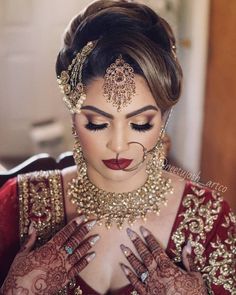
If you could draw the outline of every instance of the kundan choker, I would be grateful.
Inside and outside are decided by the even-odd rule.
[[[87,220],[91,215],[98,221],[98,225],[104,223],[107,228],[109,228],[115,223],[120,230],[126,220],[131,225],[139,218],[145,220],[147,213],[154,212],[159,215],[161,204],[167,205],[166,193],[173,193],[173,189],[171,185],[171,180],[163,178],[160,172],[149,175],[143,186],[134,191],[122,193],[107,192],[99,188],[92,184],[87,175],[75,178],[69,183],[68,194],[72,203],[76,205],[78,214],[84,214]]]

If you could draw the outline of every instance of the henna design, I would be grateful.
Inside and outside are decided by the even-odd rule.
[[[134,232],[130,235],[128,231],[128,233],[133,243],[149,272],[149,276],[143,284],[139,278],[140,276],[140,266],[142,262],[137,263],[136,256],[135,259],[135,264],[130,257],[135,256],[129,248],[130,252],[126,257],[134,269],[138,277],[135,275],[129,267],[122,265],[122,268],[127,277],[137,292],[141,295],[151,295],[155,294],[162,295],[173,295],[177,294],[186,295],[206,295],[207,291],[201,273],[192,271],[186,272],[175,265],[160,246],[152,234],[146,229],[142,227],[141,232],[147,244],[143,243],[140,237]],[[152,268],[154,264],[150,264],[151,259],[155,260],[156,264],[155,268]],[[146,264],[145,260],[150,262]],[[150,254],[152,258],[148,257]]]
[[[92,246],[89,240],[88,240],[85,242],[71,254],[68,258],[69,261],[72,266],[74,266],[86,253],[90,250]]]
[[[122,244],[120,247],[127,259],[131,265],[136,271],[137,275],[140,277],[142,273],[146,272],[147,270],[147,269],[140,261],[132,252],[130,248],[126,247]]]
[[[27,289],[20,287],[18,288],[16,288],[16,294],[25,295],[29,295],[29,291]]]
[[[133,231],[130,229],[127,230],[127,231],[135,247],[141,258],[144,263],[144,264],[147,268],[152,266],[154,262],[153,255],[152,257],[151,253],[139,236]]]
[[[32,250],[36,237],[36,233],[30,237],[23,250],[22,250],[16,255],[9,272],[0,291],[5,295],[11,294],[22,294],[26,295],[30,294],[45,295],[49,295],[54,294],[67,285],[71,279],[74,279],[88,264],[90,260],[88,258],[87,252],[98,239],[95,239],[94,243],[90,242],[94,239],[94,235],[81,244],[78,241],[79,233],[82,233],[83,238],[90,229],[84,223],[78,227],[78,223],[72,221],[59,232],[48,242],[38,249]],[[64,242],[67,242],[76,245],[76,250],[72,255],[68,255],[64,249],[65,245]],[[79,240],[82,240],[81,235]]]

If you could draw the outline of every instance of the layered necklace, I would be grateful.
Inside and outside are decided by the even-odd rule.
[[[129,192],[117,193],[105,191],[92,184],[87,175],[75,178],[69,183],[68,194],[72,203],[76,205],[78,214],[84,214],[86,219],[92,216],[98,221],[98,224],[104,224],[108,229],[115,223],[120,230],[125,222],[127,222],[131,225],[138,219],[141,218],[145,221],[147,213],[153,212],[159,215],[160,209],[160,205],[167,205],[166,193],[173,193],[173,189],[171,185],[171,180],[163,178],[161,173],[155,173],[153,174],[149,174],[144,185],[137,189]]]

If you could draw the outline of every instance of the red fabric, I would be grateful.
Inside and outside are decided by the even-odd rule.
[[[0,190],[0,285],[1,285],[6,275],[14,257],[19,249],[19,216],[16,178],[15,178],[8,181]],[[230,209],[227,203],[223,200],[220,211],[217,215],[217,219],[213,221],[214,223],[213,229],[209,232],[207,234],[206,240],[203,245],[204,249],[204,255],[208,258],[213,249],[212,242],[216,242],[217,237],[224,243],[228,236],[228,232],[223,225],[230,212]],[[190,194],[194,194],[193,188],[198,188],[197,185],[190,182],[187,182],[182,198],[183,199],[179,207],[168,244],[166,252],[171,259],[175,256],[172,250],[175,249],[175,245],[171,237],[175,232],[181,222],[184,218],[183,213],[187,210],[183,205],[184,198]],[[78,276],[77,281],[84,295],[99,295],[99,293],[94,290],[84,281]],[[209,204],[209,202],[214,204],[214,197],[211,190],[205,189],[203,201],[201,204]],[[211,285],[213,294],[226,295],[230,294],[230,292],[225,290],[222,286]],[[118,295],[129,295],[134,290],[130,284],[120,289],[114,294]],[[186,230],[184,234],[187,243],[189,232]],[[233,232],[236,238],[235,224],[232,224]]]
[[[19,249],[19,213],[18,209],[17,186],[17,182],[16,177],[7,181],[0,190],[0,286],[1,286],[6,275],[15,256]]]

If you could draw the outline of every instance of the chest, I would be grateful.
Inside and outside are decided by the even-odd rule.
[[[118,230],[114,225],[110,230],[108,230],[101,226],[95,226],[90,234],[100,234],[100,241],[92,248],[96,253],[96,257],[80,274],[80,276],[88,285],[101,294],[106,294],[109,289],[109,294],[112,294],[112,290],[117,290],[129,284],[129,282],[121,269],[120,262],[129,265],[120,248],[121,243],[127,246],[139,257],[136,250],[133,245],[126,232],[127,224],[122,230]],[[131,228],[141,236],[139,228],[142,224],[149,229],[154,235],[165,250],[167,247],[173,224],[176,214],[170,213],[162,217],[150,216],[147,222],[138,222]]]

